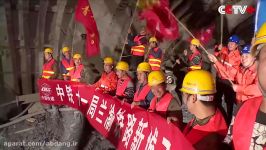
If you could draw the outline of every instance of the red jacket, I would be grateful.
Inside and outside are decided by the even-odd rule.
[[[69,76],[69,71],[73,69],[74,69],[74,63],[72,59],[71,58],[70,63],[68,62],[66,58],[62,58],[61,62],[64,67],[68,72],[67,74],[62,74],[65,76]]]
[[[128,85],[128,83],[132,81],[130,77],[128,75],[126,78],[122,79],[118,79],[116,91],[116,95],[122,97],[126,96],[125,95],[125,93],[124,93]]]
[[[69,74],[70,74],[71,81],[80,82],[81,77],[81,73],[83,70],[84,66],[82,64],[80,65],[79,66],[74,68],[75,69],[70,70]]]
[[[223,137],[223,138],[226,136],[228,127],[227,126],[224,118],[222,114],[219,109],[217,109],[214,116],[212,116],[207,124],[201,126],[199,125],[198,124],[193,127],[191,127],[191,126],[194,121],[194,119],[193,119],[188,123],[183,132],[183,133],[188,140],[189,141],[194,145],[201,141],[202,139],[210,134],[217,133]]]
[[[145,43],[146,41],[146,35],[138,35],[134,37],[134,43],[137,45],[142,45],[147,43]]]
[[[195,52],[188,56],[188,61],[189,59],[190,64],[194,65],[193,66],[196,65],[202,66],[202,59],[201,54],[197,49]],[[200,56],[201,59],[199,64],[194,64],[193,61],[193,60],[196,56]]]
[[[162,58],[162,50],[158,47],[150,49],[149,56],[148,55],[149,61],[149,63],[151,67],[152,71],[159,71],[161,66]]]
[[[108,75],[106,72],[102,73],[102,75],[100,79],[94,84],[95,88],[98,88],[104,91],[105,92],[111,92],[116,90],[117,82],[118,78],[117,80],[117,76],[115,72],[113,71],[111,71]]]
[[[263,100],[263,97],[258,97],[248,100],[242,105],[237,113],[233,126],[233,130],[232,133],[234,149],[237,150],[249,150],[251,142],[251,138],[253,131],[255,120],[256,122],[257,113]],[[264,150],[266,149],[265,147]]]
[[[157,102],[158,98],[156,97],[154,97],[151,102],[150,105],[149,110],[154,111],[164,117],[166,117],[166,114],[168,110],[168,107],[170,103],[173,98],[173,96],[169,93],[167,93],[158,101]]]
[[[222,64],[218,62],[215,64],[219,69],[220,72],[221,70],[221,76],[226,79],[234,79],[231,81],[234,81],[236,85],[236,97],[237,103],[239,103],[247,100],[251,98],[260,96],[262,95],[258,85],[258,80],[256,66],[255,62],[252,66],[251,66],[248,68],[240,67],[239,70],[235,70],[234,68],[230,70],[228,70],[227,74],[232,76],[228,77],[223,73],[225,71],[225,67],[221,65]]]
[[[229,53],[226,53],[223,51],[227,51],[228,52],[228,50],[221,50],[222,52],[218,53],[223,55],[220,56],[220,61],[217,61],[214,66],[216,69],[219,77],[223,79],[227,79],[234,80],[234,78],[236,74],[239,69],[241,61],[241,58],[239,50],[230,51]],[[225,49],[224,47],[223,49]]]
[[[134,93],[134,97],[133,101],[140,102],[138,101],[142,101],[146,99],[146,97],[150,91],[151,90],[150,87],[151,86],[145,85],[140,92],[138,88],[135,94]]]
[[[53,69],[53,65],[55,65],[56,61],[53,59],[51,59],[51,60],[43,64],[42,73],[42,78],[49,79],[55,74],[55,73]]]
[[[258,85],[258,79],[256,66],[255,62],[252,66],[246,69],[245,68],[241,68],[237,73],[235,79],[237,86],[236,92],[236,96],[237,102],[242,102],[252,98],[262,96],[261,92]]]

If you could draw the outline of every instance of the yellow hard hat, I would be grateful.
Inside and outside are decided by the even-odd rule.
[[[118,70],[129,71],[129,67],[128,63],[124,61],[121,61],[117,63],[116,68]]]
[[[105,57],[104,60],[104,64],[114,64],[114,61],[112,57]]]
[[[182,88],[179,90],[185,93],[192,94],[194,94],[207,95],[216,93],[216,88],[215,81],[211,73],[207,71],[203,70],[195,70],[187,73],[183,81]]]
[[[73,59],[81,59],[81,55],[77,53],[75,55],[74,53]]]
[[[149,39],[149,43],[156,42],[158,42],[156,38],[157,37],[152,37]]]
[[[63,47],[62,49],[62,53],[68,52],[70,50],[69,47]]]
[[[148,76],[148,84],[149,86],[153,86],[158,85],[164,82],[165,82],[165,77],[163,73],[164,72],[158,71],[152,71]]]
[[[137,68],[137,71],[148,72],[149,72],[151,71],[151,67],[149,63],[145,62],[143,62],[139,64]]]
[[[194,45],[198,46],[196,47],[200,46],[200,41],[199,40],[194,38],[194,39],[191,40],[191,44]]]
[[[253,56],[257,55],[258,52],[256,52],[257,48],[258,45],[264,43],[266,43],[266,23],[264,23],[260,28],[257,33],[255,39],[255,43],[252,45],[251,52]]]
[[[51,48],[45,48],[44,52],[47,53],[51,53],[52,54],[53,53],[53,49]]]

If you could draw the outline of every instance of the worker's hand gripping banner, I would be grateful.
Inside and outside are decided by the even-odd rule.
[[[177,150],[180,149],[189,150],[193,148],[180,131],[175,125],[167,123],[165,119],[155,114],[138,107],[131,109],[130,105],[126,103],[122,104],[119,100],[108,95],[95,90],[94,88],[84,84],[57,80],[52,80],[40,79],[38,83],[40,98],[41,102],[45,104],[60,105],[66,105],[74,108],[82,112],[86,117],[92,126],[115,146],[119,149],[130,149],[135,150],[139,149],[144,150],[151,150],[155,149],[162,150],[166,149],[168,150],[173,149]]]

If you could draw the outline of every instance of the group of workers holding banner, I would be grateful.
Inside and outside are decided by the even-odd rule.
[[[131,47],[131,51],[132,59],[130,63],[124,61],[120,61],[115,64],[113,57],[106,57],[103,59],[104,69],[100,79],[95,83],[91,85],[97,90],[115,97],[123,103],[130,103],[132,109],[135,107],[140,107],[152,113],[156,113],[166,119],[168,123],[173,123],[183,131],[184,135],[196,149],[210,149],[233,148],[237,150],[248,149],[265,149],[266,145],[265,135],[266,131],[266,61],[266,23],[264,23],[252,43],[252,45],[248,44],[241,49],[239,36],[234,35],[229,38],[227,46],[218,45],[214,54],[208,53],[208,57],[216,70],[217,74],[216,80],[211,72],[201,69],[202,63],[202,53],[199,49],[200,41],[196,39],[192,39],[190,45],[190,51],[184,51],[185,60],[190,64],[180,90],[182,93],[182,101],[175,97],[166,90],[166,78],[161,69],[163,51],[159,47],[159,43],[155,37],[151,37],[148,41],[144,30],[138,35],[134,37],[130,37],[128,43]],[[70,57],[70,50],[67,46],[62,49],[63,57],[59,65],[53,58],[53,48],[47,48],[44,50],[45,62],[43,66],[42,78],[49,79],[61,79],[76,82],[80,82],[82,77],[83,67],[80,54],[74,54],[72,60]],[[183,124],[181,105],[186,104],[188,111],[195,116],[184,128]],[[135,67],[137,82],[135,83],[129,72],[130,69]],[[226,112],[222,106],[222,100],[226,101]],[[149,50],[145,54],[145,47],[149,44]],[[238,107],[233,107],[236,103]],[[180,63],[179,59],[175,62]]]

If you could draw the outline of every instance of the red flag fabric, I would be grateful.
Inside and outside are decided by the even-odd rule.
[[[78,1],[75,13],[75,18],[78,22],[82,23],[86,30],[87,35],[86,38],[86,53],[88,57],[90,57],[95,56],[100,54],[99,41],[99,34],[95,20],[88,0],[78,0]]]
[[[168,0],[158,0],[151,5],[153,6],[149,6],[143,9],[139,14],[140,18],[146,20],[147,25],[147,29],[154,35],[158,38],[161,39],[166,39],[173,40],[177,39],[179,35],[178,30],[178,24],[174,16],[170,10],[169,9],[169,4]]]
[[[212,38],[213,40],[213,33],[215,29],[215,25],[214,23],[206,27],[202,28],[201,29],[194,32],[195,37],[199,40],[200,40],[201,43],[204,47],[204,45],[206,46],[211,40]],[[187,39],[189,40],[189,42],[193,39],[191,38]]]

